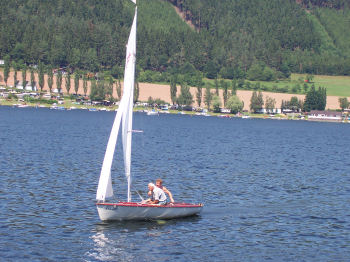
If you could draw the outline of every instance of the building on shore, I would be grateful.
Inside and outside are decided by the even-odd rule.
[[[341,122],[342,120],[342,114],[341,112],[333,111],[324,111],[312,110],[308,115],[308,120],[313,121],[326,121],[337,122]]]

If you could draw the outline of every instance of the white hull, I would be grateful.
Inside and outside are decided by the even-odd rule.
[[[99,215],[100,219],[104,221],[109,220],[141,220],[164,219],[168,219],[184,217],[195,215],[200,213],[203,207],[201,204],[197,205],[189,204],[178,204],[162,206],[158,205],[153,205],[134,203],[98,203],[97,208]]]
[[[157,111],[149,111],[148,110],[147,115],[151,115],[149,116],[154,115],[159,115],[159,112]]]

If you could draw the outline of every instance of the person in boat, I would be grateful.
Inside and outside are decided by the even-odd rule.
[[[167,194],[168,194],[170,199],[170,203],[174,203],[174,200],[171,192],[164,186],[163,187],[163,183],[162,179],[157,179],[156,182],[156,186],[161,189]]]
[[[153,204],[166,205],[167,203],[167,198],[163,190],[156,186],[152,183],[149,183],[148,186],[148,188],[151,193],[151,197],[144,202],[148,204]]]
[[[163,186],[162,182],[163,183],[162,179],[157,179],[156,182],[156,186],[164,191],[164,193],[168,194],[170,199],[170,203],[174,203],[174,200],[171,192],[164,186]],[[150,190],[148,193],[149,196],[152,196],[152,192]]]

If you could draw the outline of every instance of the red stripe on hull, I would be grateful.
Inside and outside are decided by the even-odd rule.
[[[152,204],[144,204],[132,202],[119,202],[117,203],[96,203],[96,205],[101,205],[101,206],[105,205],[106,206],[124,206],[151,207],[178,208],[194,208],[201,207],[204,205],[202,204],[197,204],[181,203],[177,203],[164,205]]]

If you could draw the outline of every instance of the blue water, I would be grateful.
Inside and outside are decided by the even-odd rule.
[[[222,119],[211,117],[172,115],[148,116],[137,112],[134,117],[134,128],[145,132],[133,134],[133,188],[146,196],[148,182],[161,177],[172,192],[176,201],[203,202],[205,207],[201,216],[167,221],[105,223],[99,220],[94,203],[96,189],[104,153],[115,112],[61,111],[42,109],[0,107],[0,261],[258,261],[350,261],[350,125],[346,124],[291,121],[240,119]],[[119,146],[113,170],[115,193],[121,201],[126,199],[126,183],[122,168],[121,150]],[[134,201],[140,200],[135,192]]]

